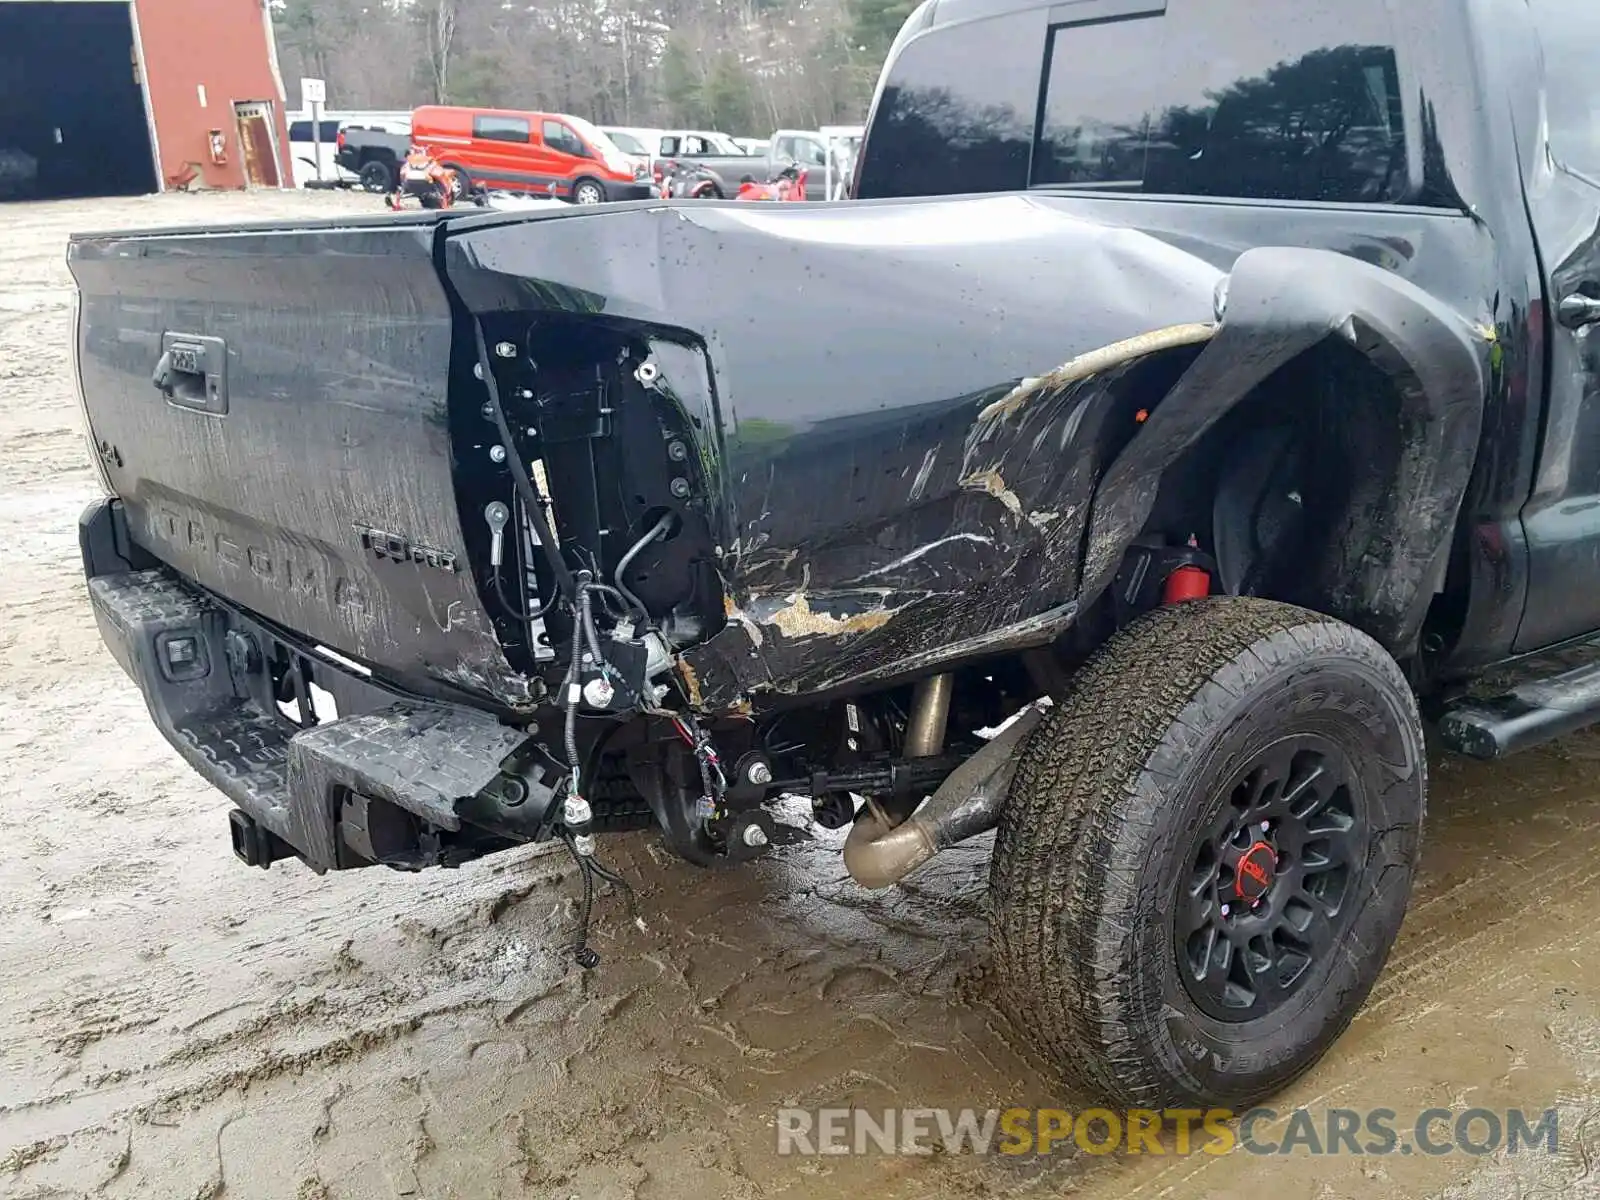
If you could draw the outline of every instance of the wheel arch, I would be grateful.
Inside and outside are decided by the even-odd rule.
[[[1479,326],[1407,280],[1370,264],[1328,251],[1270,247],[1245,252],[1219,288],[1220,323],[1215,335],[1102,476],[1094,492],[1085,547],[1082,597],[1091,601],[1111,582],[1129,544],[1146,528],[1164,482],[1231,414],[1270,413],[1279,405],[1305,402],[1283,388],[1294,367],[1342,361],[1365,373],[1364,393],[1389,422],[1393,454],[1352,455],[1350,501],[1295,599],[1364,629],[1398,657],[1412,653],[1432,596],[1444,585],[1459,510],[1473,470],[1482,420],[1493,330]]]

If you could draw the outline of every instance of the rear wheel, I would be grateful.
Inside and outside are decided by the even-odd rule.
[[[394,190],[395,182],[395,174],[388,164],[377,160],[371,160],[362,166],[359,173],[359,183],[363,190],[376,194],[386,194]]]
[[[440,165],[453,173],[450,187],[451,201],[458,202],[468,197],[471,193],[474,187],[472,179],[466,170],[457,164],[447,162]]]
[[[581,178],[573,184],[572,196],[574,204],[587,205],[599,204],[605,201],[604,189],[597,181],[587,178]]]
[[[1402,920],[1418,851],[1427,775],[1423,738],[1414,698],[1397,664],[1372,639],[1332,619],[1267,601],[1216,598],[1161,609],[1121,631],[1074,678],[1069,692],[1025,745],[997,839],[991,875],[995,953],[1004,1004],[1074,1085],[1128,1106],[1247,1105],[1281,1088],[1317,1061],[1350,1022],[1380,972]]]

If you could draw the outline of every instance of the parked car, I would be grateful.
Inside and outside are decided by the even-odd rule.
[[[313,121],[308,119],[289,120],[288,127],[294,186],[303,187],[310,183],[321,181],[329,183],[354,182],[354,176],[339,167],[336,160],[340,127],[339,121],[325,118],[321,124],[321,171],[318,170],[317,142],[313,135]]]
[[[861,144],[865,135],[865,127],[860,125],[825,125],[818,130],[822,137],[827,157],[827,164],[824,174],[827,199],[834,200],[847,198]]]
[[[319,222],[77,236],[67,258],[79,292],[76,356],[93,457],[105,488],[79,529],[98,629],[178,753],[230,798],[233,850],[248,865],[297,858],[316,870],[447,867],[524,842],[559,838],[590,886],[609,831],[654,825],[677,853],[706,866],[747,861],[799,836],[768,803],[800,793],[821,825],[850,827],[843,863],[864,886],[890,886],[951,845],[997,827],[990,881],[995,996],[1063,1077],[1124,1107],[1247,1107],[1305,1072],[1334,1044],[1374,986],[1401,924],[1417,864],[1429,766],[1422,711],[1457,751],[1492,759],[1600,721],[1600,357],[1600,147],[1589,115],[1600,28],[1593,0],[1239,0],[1218,4],[927,0],[895,39],[872,106],[855,191],[890,198],[859,206],[663,204],[330,226]],[[574,959],[596,964],[580,921]]]
[[[313,135],[313,122],[309,116],[291,113],[288,125],[294,186],[301,187],[317,183],[348,186],[359,184],[371,191],[386,191],[392,182],[387,170],[382,177],[374,170],[363,180],[361,168],[375,158],[385,162],[395,140],[408,138],[410,125],[409,114],[371,114],[335,113],[323,115],[320,131],[321,173],[318,172],[318,144]],[[340,162],[341,136],[353,131],[388,134],[383,144],[386,148],[383,155],[353,153],[349,168]]]
[[[661,132],[658,147],[659,155],[669,157],[745,156],[744,151],[732,137],[721,132],[701,130],[666,130]]]
[[[367,192],[386,194],[393,191],[399,180],[403,163],[414,141],[409,131],[392,131],[351,125],[339,129],[336,140],[336,164]]]
[[[686,131],[664,133],[659,141],[661,160],[680,162],[715,179],[715,197],[732,198],[747,179],[761,184],[771,180],[791,163],[806,169],[806,199],[816,201],[830,198],[830,185],[840,177],[837,170],[830,171],[832,139],[822,131],[781,129],[765,140],[762,155],[747,154],[735,140],[724,135]],[[842,131],[860,127],[836,127]],[[667,173],[657,169],[658,177]]]
[[[600,129],[622,151],[635,159],[642,160],[649,171],[653,171],[659,148],[659,140],[663,131],[656,129],[632,127],[604,126]]]
[[[648,198],[652,193],[648,166],[624,153],[598,128],[580,118],[565,114],[434,106],[416,108],[411,121],[414,141],[438,148],[444,165],[455,172],[463,188],[477,185],[493,190],[545,192],[584,206],[605,201]]]

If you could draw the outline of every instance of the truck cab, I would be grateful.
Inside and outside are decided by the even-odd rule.
[[[1493,0],[1311,4],[1293,21],[1280,20],[1273,0],[1241,0],[1222,7],[1199,0],[1085,0],[1055,7],[1018,0],[925,0],[904,23],[882,70],[851,192],[860,199],[1004,192],[1071,197],[1115,219],[1169,226],[1192,222],[1218,229],[1225,245],[1291,235],[1379,264],[1399,277],[1438,287],[1427,246],[1446,229],[1474,223],[1482,236],[1466,273],[1513,303],[1499,348],[1501,366],[1521,368],[1485,429],[1546,402],[1551,415],[1540,431],[1524,427],[1513,467],[1478,472],[1426,639],[1432,668],[1448,674],[1587,634],[1600,627],[1600,590],[1600,523],[1575,514],[1600,511],[1600,408],[1582,398],[1600,386],[1588,333],[1600,292],[1600,125],[1595,122],[1594,55],[1600,52],[1600,10],[1579,0]],[[1490,118],[1476,96],[1509,95],[1504,121]],[[1516,160],[1527,192],[1504,187],[1504,165]],[[1498,275],[1511,256],[1534,269]],[[1498,319],[1484,307],[1485,329]]]

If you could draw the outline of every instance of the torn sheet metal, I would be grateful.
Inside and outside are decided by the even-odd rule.
[[[1335,315],[1287,296],[1275,327],[1231,272],[1262,241],[1322,247],[1294,252],[1308,292],[1323,300],[1357,267],[1363,297],[1417,269],[1414,253],[1370,263],[1372,245],[1414,247],[1423,236],[1407,214],[1234,211],[1225,206],[1010,195],[847,206],[642,206],[598,214],[469,219],[454,226],[445,253],[451,282],[471,309],[526,310],[581,292],[597,319],[679,337],[702,350],[706,378],[678,388],[707,396],[704,437],[716,443],[719,476],[712,522],[727,601],[720,630],[684,651],[706,709],[885,682],[958,659],[1036,644],[1056,636],[1099,588],[1152,496],[1159,470],[1128,447],[1185,447],[1274,363],[1347,325],[1364,347],[1372,324],[1348,306]],[[1475,293],[1478,231],[1467,223],[1429,225],[1443,275],[1429,291],[1466,300]],[[1470,418],[1442,435],[1450,473]],[[1114,463],[1125,463],[1113,488],[1102,482]]]

